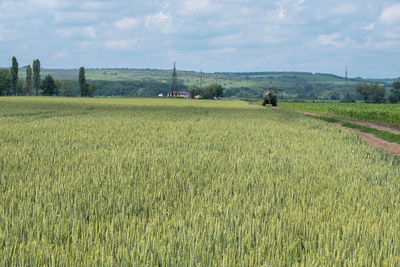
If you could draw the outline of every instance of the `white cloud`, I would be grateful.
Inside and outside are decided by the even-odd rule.
[[[30,18],[36,16],[37,16],[37,8],[32,4],[20,1],[2,1],[0,0],[0,21],[8,22]],[[47,14],[45,14],[41,17],[43,17]]]
[[[137,27],[139,25],[140,21],[139,19],[135,18],[134,18],[125,17],[115,22],[114,27],[121,30],[125,30]]]
[[[394,39],[392,40],[399,39],[400,39],[400,31],[395,31],[397,32],[391,31],[384,31],[382,35],[386,38],[389,39]]]
[[[90,1],[82,3],[81,8],[81,9],[86,10],[107,10],[113,8],[114,8],[118,5],[114,2],[109,2],[93,1]]]
[[[68,38],[80,36],[80,37],[91,38],[96,38],[96,31],[93,27],[89,26],[87,27],[77,27],[58,29],[54,32],[59,36],[63,38]]]
[[[83,29],[84,33],[90,38],[95,38],[96,36],[96,32],[94,28],[92,27],[86,27],[84,28]]]
[[[333,6],[330,10],[330,13],[334,15],[350,15],[358,12],[359,11],[359,7],[355,4],[351,3],[345,3],[337,5]]]
[[[285,19],[285,10],[281,5],[276,12],[277,12],[277,17],[281,20]]]
[[[187,15],[204,12],[205,11],[210,11],[211,5],[210,0],[182,0],[179,8],[178,13],[185,15]]]
[[[78,47],[82,48],[83,49],[84,49],[93,45],[93,42],[91,41],[81,41],[77,43]]]
[[[86,22],[90,20],[96,20],[100,17],[100,13],[90,12],[73,12],[59,11],[61,12],[56,12],[54,16],[54,21],[57,23],[67,23]]]
[[[374,49],[379,50],[384,50],[395,46],[399,44],[398,43],[393,41],[385,41],[377,43],[374,45]]]
[[[296,66],[296,59],[306,66],[314,66],[314,71],[327,71],[331,69],[329,62],[340,57],[358,60],[365,54],[371,55],[371,62],[382,61],[380,65],[371,65],[382,73],[395,71],[387,68],[387,63],[382,59],[389,55],[394,61],[399,60],[400,28],[400,0],[383,1],[379,0],[355,1],[333,0],[329,1],[293,0],[271,0],[267,1],[251,0],[155,0],[151,1],[127,0],[0,0],[0,52],[0,66],[8,64],[9,56],[16,55],[23,60],[58,56],[59,60],[49,61],[46,66],[51,63],[61,67],[79,66],[83,63],[94,66],[122,66],[126,61],[139,62],[140,66],[165,67],[164,62],[170,62],[176,54],[183,58],[191,58],[185,62],[187,68],[196,68],[208,65],[210,71],[248,70],[247,66],[260,70],[279,69],[285,66],[289,69]],[[45,35],[51,37],[44,44],[40,37]],[[165,52],[173,47],[174,54],[170,55]],[[98,57],[98,53],[105,52],[102,57]],[[234,53],[236,57],[229,57],[230,53]],[[360,64],[361,73],[365,67]],[[23,45],[28,42],[29,48]]]
[[[396,4],[394,5],[393,5],[384,9],[380,16],[380,21],[384,23],[385,24],[390,24],[388,25],[400,23],[400,4]]]
[[[366,26],[362,27],[362,30],[369,31],[373,30],[375,26],[375,24],[373,23],[369,23],[371,24],[365,25]]]
[[[40,6],[45,8],[49,8],[53,9],[54,8],[58,8],[58,9],[66,6],[67,4],[66,2],[59,0],[29,0],[27,1],[31,3],[35,6]]]
[[[152,15],[146,16],[145,20],[145,24],[147,28],[151,30],[160,31],[165,34],[174,32],[173,31],[172,21],[172,17],[170,14],[166,14],[162,11],[160,12]]]
[[[297,24],[301,24],[304,19],[304,14],[302,14],[302,12],[305,8],[304,4],[306,0],[283,0],[275,2],[276,9],[271,12],[267,12],[271,14],[267,15],[267,16],[271,22],[281,22],[290,24],[294,23]],[[253,11],[259,10],[262,10],[262,8],[258,8]]]
[[[360,46],[357,42],[348,37],[344,38],[341,38],[342,34],[337,32],[336,33],[330,34],[323,34],[318,36],[317,40],[313,46],[315,47],[324,46],[339,48],[345,48],[343,47],[354,48],[359,48]]]
[[[0,41],[10,40],[14,39],[17,32],[16,29],[7,29],[2,25],[0,25]]]
[[[318,45],[331,46],[340,46],[340,42],[338,40],[341,36],[342,35],[338,32],[330,34],[325,34],[319,35],[316,42]]]
[[[124,39],[122,40],[118,40],[108,41],[105,43],[105,47],[109,49],[117,49],[128,50],[132,48],[136,43],[136,40]]]

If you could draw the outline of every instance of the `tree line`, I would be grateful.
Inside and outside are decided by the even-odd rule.
[[[19,69],[19,65],[17,60],[14,56],[12,59],[12,64],[10,69],[0,69],[0,96],[10,96],[29,95],[33,95],[34,88],[37,96],[39,94],[40,82],[40,61],[37,59],[33,61],[33,71],[31,65],[26,66],[26,81],[21,81],[18,77]]]
[[[54,80],[50,74],[46,76],[42,81],[41,78],[41,64],[39,59],[34,60],[32,65],[33,69],[30,64],[26,68],[26,76],[25,81],[19,79],[19,64],[15,56],[13,57],[10,69],[0,69],[0,96],[22,96],[33,95],[40,96],[38,95],[47,96],[56,96],[60,95],[60,90],[63,86],[63,82],[58,80]],[[78,81],[80,94],[81,97],[89,97],[93,96],[96,89],[96,85],[87,83],[85,75],[85,70],[82,66],[79,71],[79,77]]]
[[[224,89],[221,85],[217,83],[213,83],[204,88],[204,90],[202,89],[197,85],[193,85],[189,87],[188,91],[190,94],[191,98],[200,97],[198,98],[211,99],[222,97],[224,93]]]
[[[99,96],[126,96],[153,97],[161,94],[166,95],[170,94],[171,84],[180,90],[187,90],[190,94],[192,98],[197,97],[208,99],[223,97],[260,98],[262,93],[262,88],[236,87],[227,87],[225,90],[219,83],[214,83],[204,88],[197,85],[193,85],[188,88],[183,81],[173,77],[170,81],[163,82],[150,78],[145,78],[141,80],[124,81],[86,80],[84,67],[79,68],[79,75],[77,80],[55,80],[51,75],[47,75],[42,81],[41,76],[41,64],[39,59],[35,59],[31,65],[26,66],[26,79],[19,79],[19,65],[17,59],[13,56],[10,69],[0,69],[0,96],[15,96],[36,95],[51,96],[55,95],[60,96],[69,96],[73,97],[78,96],[84,97]],[[378,83],[362,82],[357,83],[350,92],[344,88],[338,88],[329,94],[321,95],[321,91],[331,89],[336,85],[319,83],[313,84],[308,84],[306,80],[297,78],[296,83],[287,88],[281,85],[285,91],[285,95],[292,99],[325,99],[349,101],[360,100],[371,103],[380,103],[387,102],[396,103],[400,102],[400,81],[395,81],[391,84],[387,83],[384,86]],[[392,86],[388,97],[386,97],[388,86]],[[293,79],[298,77],[293,74]]]
[[[390,91],[391,93],[392,94],[388,96],[388,99],[385,98],[386,90],[385,86],[381,85],[377,83],[371,83],[363,82],[357,83],[355,87],[355,91],[361,95],[364,101],[364,102],[371,103],[384,103],[388,101],[391,103],[396,103],[400,102],[400,81],[396,80],[398,81],[394,81],[392,87]]]

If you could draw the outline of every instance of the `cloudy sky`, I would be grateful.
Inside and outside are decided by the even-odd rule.
[[[347,64],[350,77],[400,77],[400,1],[384,0],[279,0],[173,0],[169,1],[153,0],[107,0],[99,1],[55,0],[0,0],[0,66],[10,66],[12,56],[16,56],[21,66],[29,64],[37,57],[41,60],[42,66],[52,68],[107,67],[154,68],[169,69],[176,60],[178,69],[212,72],[219,71],[302,71],[331,73],[343,76]]]

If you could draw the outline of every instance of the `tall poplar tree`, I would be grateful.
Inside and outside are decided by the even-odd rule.
[[[79,71],[79,81],[78,79],[79,84],[81,97],[85,97],[88,96],[88,85],[86,81],[85,72],[85,71],[84,67],[81,67]]]
[[[27,88],[29,95],[32,95],[32,70],[31,65],[28,65],[26,69],[26,80]]]
[[[33,61],[33,85],[36,91],[36,96],[38,96],[38,92],[40,85],[40,63],[39,59],[37,59]]]
[[[13,95],[17,95],[18,93],[18,63],[16,58],[14,57],[12,58],[11,75],[11,79],[13,90]]]

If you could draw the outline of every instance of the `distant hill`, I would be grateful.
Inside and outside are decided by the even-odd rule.
[[[374,79],[350,78],[346,84],[344,77],[329,74],[319,73],[297,72],[248,72],[242,73],[220,72],[214,73],[203,73],[203,87],[213,83],[220,83],[225,89],[225,97],[234,96],[251,98],[260,96],[263,88],[274,87],[284,89],[286,98],[315,99],[339,99],[343,98],[348,91],[353,99],[360,98],[354,91],[355,84],[361,81],[371,81],[378,82],[385,85],[389,89],[395,79]],[[86,78],[99,84],[103,81],[112,82],[120,82],[137,81],[144,82],[148,81],[166,84],[166,87],[170,82],[172,70],[145,69],[109,68],[107,69],[86,69]],[[48,74],[59,80],[78,80],[78,69],[42,69],[42,77]],[[183,88],[184,89],[192,85],[200,85],[200,73],[192,71],[178,71],[178,78]],[[25,70],[21,68],[20,77],[24,79]]]

